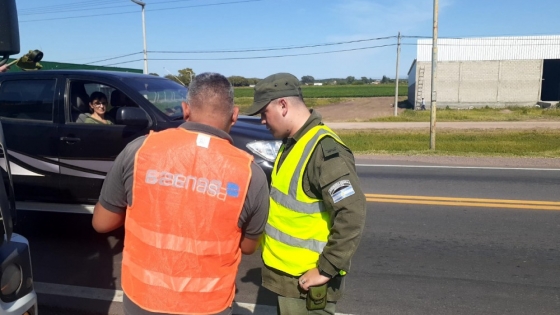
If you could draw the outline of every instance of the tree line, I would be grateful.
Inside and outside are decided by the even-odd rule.
[[[357,78],[353,76],[349,76],[345,78],[333,78],[316,80],[312,75],[304,75],[300,80],[303,85],[313,85],[316,83],[320,83],[323,85],[351,85],[374,84],[381,84],[394,83],[395,80],[383,75],[381,79],[374,79],[366,77]],[[164,76],[165,78],[172,80],[186,86],[190,84],[191,80],[195,75],[194,71],[190,68],[186,68],[178,71],[177,75],[169,74]],[[242,76],[230,76],[228,79],[234,87],[241,87],[254,85],[261,79],[257,78],[246,78]],[[406,83],[408,80],[399,79],[399,83]],[[150,73],[153,75],[159,75],[155,73]]]

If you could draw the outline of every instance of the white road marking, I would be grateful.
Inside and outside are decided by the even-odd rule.
[[[449,166],[427,165],[397,165],[375,164],[356,164],[356,166],[367,167],[391,167],[414,168],[432,168],[455,169],[476,169],[499,170],[518,170],[539,171],[560,171],[560,168],[531,168],[509,167],[491,167],[469,166]]]
[[[123,290],[116,290],[95,288],[58,284],[38,282],[34,282],[35,291],[39,294],[44,294],[55,295],[106,301],[117,302],[123,303]],[[276,306],[263,305],[248,303],[234,302],[234,315],[263,315],[276,314]],[[336,315],[350,315],[352,314],[336,313]]]

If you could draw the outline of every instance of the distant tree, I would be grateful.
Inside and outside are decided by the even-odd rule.
[[[159,78],[159,74],[155,73],[149,73],[149,75],[158,76]]]
[[[366,84],[370,82],[367,77],[361,77],[361,80],[363,84]]]
[[[163,76],[168,79],[178,83],[182,85],[186,85],[186,84],[178,79],[178,77],[170,74]]]
[[[381,83],[383,84],[391,82],[390,81],[390,79],[386,76],[384,74],[380,82]]]
[[[260,79],[254,78],[248,78],[247,81],[248,79],[248,84],[251,85],[256,85],[259,80]]]
[[[301,81],[302,83],[307,85],[308,84],[313,84],[315,80],[313,76],[307,75],[308,76],[303,76],[301,79]]]
[[[184,68],[186,69],[178,70],[179,75],[178,73],[177,77],[186,85],[189,85],[191,81],[191,78],[194,78],[195,74],[191,68]]]
[[[346,78],[346,82],[349,84],[351,84],[355,81],[355,77],[353,76],[349,76]]]
[[[247,78],[240,76],[231,76],[227,78],[234,87],[249,86],[249,81]]]
[[[191,68],[184,68],[186,69],[179,70],[177,75],[169,74],[165,76],[164,77],[171,80],[183,85],[187,85],[190,84],[191,80],[191,76],[194,77],[195,75]]]

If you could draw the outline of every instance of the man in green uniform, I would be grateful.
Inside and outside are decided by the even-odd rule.
[[[270,198],[270,211],[262,243],[262,256],[264,264],[262,274],[264,287],[278,294],[278,313],[294,315],[303,314],[335,314],[336,301],[341,298],[345,275],[350,268],[350,261],[358,246],[365,222],[366,201],[357,176],[353,154],[333,131],[321,122],[321,117],[316,111],[308,109],[303,101],[299,80],[293,75],[286,73],[278,73],[261,80],[255,87],[254,102],[248,111],[249,115],[261,114],[261,124],[266,124],[275,138],[283,139],[283,144],[276,159],[272,175]]]

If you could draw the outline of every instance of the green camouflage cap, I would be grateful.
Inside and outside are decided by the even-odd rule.
[[[254,89],[254,102],[248,110],[247,115],[254,115],[261,111],[262,109],[272,101],[279,98],[293,96],[298,96],[302,98],[300,83],[296,77],[288,73],[278,73],[269,76],[257,83]]]

